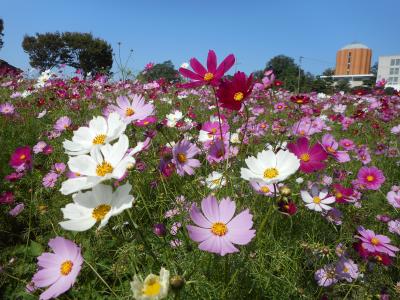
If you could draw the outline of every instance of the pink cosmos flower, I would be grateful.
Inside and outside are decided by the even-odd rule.
[[[392,188],[392,191],[389,191],[386,196],[389,203],[391,205],[395,208],[399,209],[400,207],[400,190],[394,191]]]
[[[21,213],[24,209],[25,207],[23,203],[18,203],[14,208],[9,211],[9,214],[14,217],[15,217]]]
[[[33,148],[33,152],[36,154],[43,152],[44,148],[47,146],[46,142],[42,141],[39,141]]]
[[[147,117],[141,120],[136,121],[134,124],[136,126],[140,127],[144,127],[148,125],[153,124],[157,121],[157,118],[154,116],[150,116],[148,117]]]
[[[0,204],[12,204],[14,201],[14,194],[10,191],[5,191],[7,192],[3,192],[0,196]]]
[[[70,118],[66,116],[62,116],[64,117],[60,117],[56,122],[54,126],[54,130],[56,130],[58,132],[62,132],[69,128],[71,126],[72,122]]]
[[[15,110],[14,106],[11,103],[7,102],[5,103],[0,104],[0,114],[9,115],[10,115],[14,114]]]
[[[217,58],[215,53],[213,50],[209,50],[208,54],[207,63],[207,69],[195,58],[190,59],[189,63],[193,71],[180,67],[179,72],[184,76],[194,81],[181,85],[182,88],[192,88],[201,86],[209,84],[213,86],[218,86],[223,75],[232,67],[235,62],[235,58],[233,54],[228,55],[217,68]]]
[[[345,149],[346,150],[353,150],[355,147],[355,145],[353,141],[349,139],[342,139],[339,141],[339,145]]]
[[[118,106],[114,105],[111,105],[111,108],[116,112],[123,118],[125,122],[129,123],[133,121],[140,121],[154,114],[154,107],[151,103],[146,103],[144,98],[140,95],[135,94],[127,96],[121,96],[117,97],[116,101]]]
[[[362,167],[359,171],[357,176],[357,180],[359,184],[360,184],[364,187],[371,190],[376,190],[380,188],[383,183],[384,183],[385,179],[384,175],[382,171],[375,167]]]
[[[55,185],[59,176],[58,174],[52,171],[51,171],[43,177],[42,182],[43,186],[47,188],[53,188]]]
[[[81,249],[73,242],[62,237],[57,237],[50,240],[48,244],[55,253],[42,253],[38,258],[38,263],[39,269],[33,277],[32,280],[35,286],[41,288],[51,286],[40,295],[40,300],[45,300],[57,297],[70,289],[75,282],[80,271],[83,260],[81,253]]]
[[[186,173],[190,175],[194,175],[194,168],[198,168],[201,165],[199,160],[192,158],[200,152],[200,149],[194,144],[186,140],[182,140],[173,147],[172,151],[173,157],[172,162],[175,164],[177,173],[182,176]]]
[[[52,170],[58,174],[63,174],[65,172],[66,166],[64,163],[55,163],[52,168]]]
[[[191,220],[198,226],[188,225],[186,226],[189,233],[189,237],[193,240],[199,243],[199,249],[205,251],[215,253],[222,256],[239,251],[233,244],[246,245],[251,241],[255,235],[255,230],[251,229],[253,225],[252,216],[247,208],[235,217],[233,217],[236,209],[236,203],[228,198],[222,199],[219,204],[214,196],[209,196],[203,199],[201,205],[202,213],[194,203],[190,211]]]
[[[31,150],[29,146],[24,146],[26,147],[20,147],[16,149],[12,155],[9,163],[11,167],[12,167],[17,170],[21,171],[30,168],[32,164],[31,154]]]
[[[381,235],[376,235],[373,230],[365,229],[363,226],[358,227],[358,232],[361,236],[355,236],[362,241],[362,247],[366,250],[371,253],[377,252],[386,254],[390,256],[395,257],[395,252],[399,251],[400,249],[390,244],[391,240],[387,236]]]
[[[325,168],[325,164],[323,161],[327,159],[327,155],[322,146],[318,143],[312,146],[309,145],[309,140],[305,137],[300,137],[296,143],[291,143],[287,145],[287,148],[300,159],[300,170],[305,173],[311,173],[315,171],[321,170]]]
[[[348,151],[338,151],[338,147],[339,145],[338,143],[331,134],[325,134],[322,138],[322,145],[327,153],[335,158],[338,162],[342,163],[350,161],[350,157],[347,152]]]

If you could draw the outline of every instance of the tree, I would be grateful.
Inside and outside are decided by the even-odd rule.
[[[378,63],[376,61],[370,69],[370,73],[374,75],[375,76],[370,77],[367,79],[363,80],[363,86],[372,88],[375,87],[377,76],[378,67]]]
[[[4,28],[4,24],[3,19],[0,19],[0,49],[2,48],[4,43],[3,44],[3,39],[2,39],[4,35],[3,32]]]
[[[341,91],[348,92],[350,91],[350,85],[348,81],[343,79],[337,82],[336,86],[335,86],[337,91]]]
[[[179,73],[174,67],[173,63],[169,60],[162,63],[156,64],[149,69],[142,71],[138,76],[138,78],[143,80],[147,82],[149,82],[163,78],[164,79],[168,82],[175,82],[179,81]]]
[[[41,34],[37,33],[36,36],[25,36],[22,45],[24,50],[29,56],[31,66],[39,69],[42,71],[49,69],[61,64],[65,64],[78,69],[82,69],[85,75],[90,72],[93,73],[109,73],[113,63],[112,56],[112,48],[107,42],[99,38],[95,38],[89,33],[68,32],[62,33],[57,32],[55,33],[49,33]]]
[[[272,58],[266,65],[265,70],[273,69],[277,79],[284,81],[285,88],[292,91],[297,90],[299,72],[300,70],[300,76],[301,80],[300,85],[301,91],[305,86],[305,76],[304,72],[295,62],[293,58],[283,55],[279,55]]]

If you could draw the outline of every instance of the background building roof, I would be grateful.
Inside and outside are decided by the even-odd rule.
[[[357,49],[361,48],[364,49],[368,49],[370,48],[365,45],[360,43],[353,43],[349,44],[341,48],[341,50],[352,49]]]

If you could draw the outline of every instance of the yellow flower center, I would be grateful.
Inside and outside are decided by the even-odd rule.
[[[204,80],[206,81],[210,81],[214,78],[214,74],[209,72],[207,72],[204,76]]]
[[[64,261],[61,265],[60,269],[60,273],[65,276],[66,276],[71,272],[73,265],[72,261],[68,260],[66,261]]]
[[[221,179],[214,179],[213,181],[212,179],[212,183],[216,185],[220,185],[221,183]]]
[[[303,153],[300,157],[301,160],[305,162],[311,161],[310,160],[310,155],[307,153]]]
[[[145,283],[143,288],[142,293],[147,296],[156,296],[160,293],[161,287],[158,276],[154,276],[156,277],[152,278],[146,282]]]
[[[267,168],[264,172],[264,178],[267,178],[271,179],[277,177],[279,174],[278,170],[275,168]]]
[[[95,145],[100,145],[104,144],[107,136],[104,134],[99,134],[101,135],[97,135],[93,140],[92,143]]]
[[[104,160],[101,164],[97,165],[96,172],[97,175],[102,177],[109,173],[111,173],[113,172],[113,168],[111,164],[105,161]]]
[[[259,126],[263,129],[265,129],[267,127],[265,123],[263,123]]]
[[[318,196],[314,196],[316,197],[313,197],[313,201],[315,204],[319,204],[321,201],[321,200]]]
[[[81,174],[77,172],[73,173],[76,174],[74,175],[78,177],[81,176]]]
[[[264,193],[269,193],[270,191],[269,187],[267,186],[263,186],[259,189]]]
[[[217,131],[217,129],[216,128],[212,128],[211,131],[211,133],[215,134]]]
[[[378,238],[374,237],[371,239],[371,244],[373,244],[375,246],[379,244],[380,242]]]
[[[372,182],[374,180],[374,176],[370,175],[366,177],[366,178],[368,182]]]
[[[303,100],[301,99],[297,99],[296,101],[297,103],[302,104],[303,102]]]
[[[336,192],[336,198],[342,198],[343,196],[344,195],[340,192]]]
[[[178,153],[177,156],[177,160],[181,163],[185,163],[187,160],[187,158],[185,154],[183,153]]]
[[[26,157],[26,155],[22,154],[20,157],[21,160],[24,160]]]
[[[131,108],[127,108],[125,112],[125,114],[127,117],[131,116],[136,112]]]
[[[218,236],[223,236],[227,233],[228,229],[226,225],[225,224],[220,222],[217,222],[212,225],[211,230],[212,233]]]
[[[243,100],[244,96],[245,95],[241,92],[236,92],[234,95],[234,99],[235,101],[239,101]]]
[[[348,273],[349,272],[349,268],[348,267],[344,267],[343,270],[343,272]]]
[[[106,204],[102,204],[93,209],[92,216],[97,221],[101,221],[105,216],[111,209],[111,206]]]
[[[329,146],[327,148],[328,152],[333,153],[337,152],[336,151],[336,150]]]

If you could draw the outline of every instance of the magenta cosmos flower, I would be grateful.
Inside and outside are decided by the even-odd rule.
[[[194,144],[186,140],[182,140],[173,147],[172,151],[173,157],[172,162],[175,164],[177,172],[181,177],[186,173],[190,175],[194,175],[194,168],[198,168],[201,165],[199,160],[192,158],[200,152],[200,149]]]
[[[316,144],[312,146],[309,145],[309,140],[305,137],[300,137],[296,143],[291,143],[287,145],[287,148],[300,159],[300,170],[305,173],[311,173],[314,171],[321,170],[325,168],[325,163],[322,161],[327,159],[327,155],[323,148],[320,144]]]
[[[31,151],[30,147],[28,146],[24,146],[26,147],[21,147],[17,148],[11,156],[10,162],[9,163],[12,168],[17,169],[24,169],[24,170],[30,167],[32,162]]]
[[[134,94],[136,95],[129,95],[128,97],[122,96],[117,97],[116,101],[118,106],[112,105],[111,104],[111,108],[119,114],[123,118],[125,122],[129,123],[133,121],[141,121],[154,114],[154,107],[151,103],[146,103],[144,98],[140,95]]]
[[[218,86],[223,75],[232,67],[235,62],[235,58],[233,54],[228,55],[217,68],[217,58],[215,53],[213,50],[209,50],[208,54],[207,63],[207,69],[195,58],[190,59],[190,65],[193,71],[180,67],[179,72],[184,76],[194,81],[181,85],[182,88],[192,88],[210,84],[210,85],[214,86]]]
[[[83,260],[81,253],[81,249],[73,242],[62,237],[57,237],[50,240],[48,244],[55,253],[42,253],[38,258],[39,271],[33,276],[32,281],[36,287],[40,288],[50,286],[49,288],[40,295],[40,300],[44,300],[58,297],[61,294],[70,289],[75,282],[80,271]]]
[[[360,184],[366,188],[372,190],[378,190],[384,182],[386,180],[382,171],[375,167],[362,167],[359,171],[357,177],[359,185]]]
[[[356,236],[362,241],[362,247],[366,250],[371,253],[379,252],[380,253],[384,253],[390,256],[394,257],[396,252],[400,250],[400,249],[390,244],[391,240],[387,236],[381,235],[376,235],[373,230],[365,229],[363,226],[358,227],[358,232],[361,236]]]
[[[203,199],[201,205],[202,213],[194,203],[190,211],[191,220],[198,226],[186,225],[191,239],[199,243],[199,249],[218,254],[222,256],[239,251],[233,244],[246,245],[252,240],[255,235],[255,230],[251,229],[253,224],[252,216],[247,209],[233,218],[236,208],[236,203],[228,198],[223,198],[219,204],[214,196],[209,196]]]

